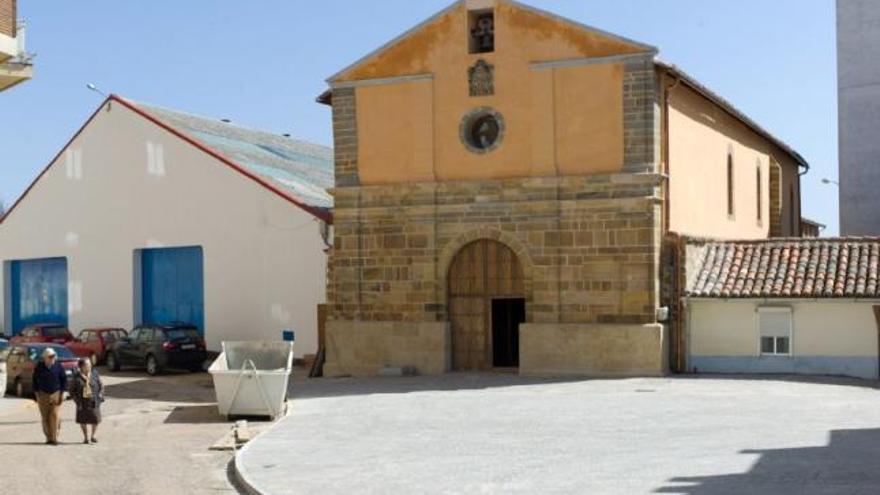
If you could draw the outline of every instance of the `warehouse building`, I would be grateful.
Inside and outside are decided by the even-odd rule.
[[[191,322],[201,329],[211,350],[218,350],[223,340],[279,340],[288,329],[294,331],[297,357],[317,352],[317,307],[325,300],[326,256],[332,200],[327,191],[333,182],[332,151],[326,147],[110,96],[15,203],[0,224],[0,255],[3,285],[0,300],[0,320],[4,334],[14,335],[27,325],[39,322],[65,322],[73,331],[92,326],[117,326],[127,328],[139,323]]]

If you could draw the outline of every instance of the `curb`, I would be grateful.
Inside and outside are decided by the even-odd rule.
[[[284,416],[275,421],[270,427],[260,433],[235,453],[232,464],[234,475],[237,482],[247,495],[269,495],[269,492],[263,491],[257,488],[258,484],[254,481],[240,461],[240,457],[245,454],[252,445],[260,440],[265,435],[269,434],[285,420],[290,417],[292,410],[292,405],[290,400],[288,400]]]
[[[257,490],[247,478],[240,466],[239,459],[239,455],[244,449],[240,450],[242,451],[237,452],[233,459],[233,470],[236,482],[237,482],[246,495],[264,495],[263,493]]]

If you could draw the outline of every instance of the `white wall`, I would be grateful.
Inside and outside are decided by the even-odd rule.
[[[794,354],[820,356],[878,356],[878,332],[871,303],[855,302],[851,300],[829,300],[824,302],[760,303],[760,305],[780,305],[792,308],[793,330],[792,347]],[[757,302],[752,300],[706,301],[692,300],[690,304],[690,350],[692,354],[707,355],[750,356],[758,355]]]
[[[69,323],[73,331],[90,326],[121,326],[129,329],[134,322],[134,250],[153,247],[202,246],[204,254],[204,291],[206,336],[209,348],[217,350],[222,340],[280,339],[282,329],[296,330],[296,356],[317,351],[317,305],[325,300],[326,257],[318,219],[118,103],[107,103],[0,226],[0,260],[67,256],[69,289]],[[0,298],[0,322],[7,322],[4,297]]]
[[[878,353],[878,331],[872,307],[880,301],[860,301],[831,299],[806,301],[696,300],[691,299],[688,305],[687,328],[689,368],[695,367],[708,371],[739,372],[760,371],[799,372],[825,374],[842,374],[877,379]],[[770,305],[791,307],[792,323],[791,357],[761,356],[759,350],[759,337],[757,307]]]

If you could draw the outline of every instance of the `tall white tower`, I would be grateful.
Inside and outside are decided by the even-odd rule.
[[[837,0],[839,130],[840,222],[842,235],[880,235],[880,0]]]

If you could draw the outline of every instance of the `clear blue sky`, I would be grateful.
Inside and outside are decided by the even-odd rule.
[[[0,96],[0,198],[11,204],[102,100],[84,87],[89,82],[129,98],[219,118],[327,144],[331,142],[330,109],[313,101],[325,88],[324,79],[452,2],[448,0],[338,0],[319,2],[308,0],[158,0],[148,1],[93,0],[87,2],[20,0],[20,16],[28,22],[28,48],[36,54],[36,78]],[[805,215],[829,225],[828,234],[838,232],[837,189],[820,183],[823,177],[837,178],[837,127],[835,13],[833,0],[526,0],[537,7],[659,47],[662,58],[682,67],[804,155],[813,167],[803,181]]]

